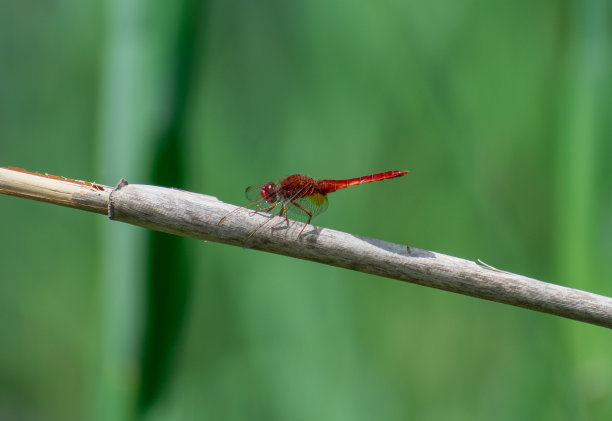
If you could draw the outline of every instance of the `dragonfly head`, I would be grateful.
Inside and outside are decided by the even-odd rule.
[[[260,193],[262,197],[265,201],[269,203],[273,203],[277,201],[278,197],[278,190],[276,184],[271,182],[265,185],[261,188]]]

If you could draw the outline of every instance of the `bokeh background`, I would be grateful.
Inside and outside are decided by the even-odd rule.
[[[319,225],[472,259],[532,277],[612,296],[612,5],[606,0],[485,1],[481,0],[385,1],[218,1],[57,0],[0,2],[0,164],[113,185],[123,176],[130,182],[174,186],[215,196],[241,205],[245,186],[298,172],[321,178],[348,178],[385,170],[410,169],[409,176],[333,193],[329,210],[314,221]],[[0,198],[0,420],[408,420],[612,420],[612,334],[607,329],[458,295],[261,252],[157,234],[70,209],[4,196]]]

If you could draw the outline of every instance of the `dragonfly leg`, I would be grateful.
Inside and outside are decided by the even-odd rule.
[[[261,209],[255,210],[255,213],[266,212],[268,212],[274,209],[278,204],[279,203],[275,203],[270,206],[263,209]],[[251,232],[247,238],[248,241],[261,227],[262,227],[270,221],[268,220],[261,224]],[[271,217],[274,215],[268,215]]]
[[[264,212],[268,212],[274,209],[278,204],[278,202],[277,202],[268,207],[261,209],[256,209],[255,212],[257,213]]]
[[[298,203],[294,201],[290,202],[296,207],[303,211],[304,212],[308,215],[308,219],[304,226],[298,235],[298,237],[300,237],[308,224],[309,224],[313,216],[312,212],[311,212],[302,206]]]
[[[286,222],[288,227],[289,222],[287,212],[286,205],[284,202],[281,204],[281,208],[278,214],[278,216],[283,217],[284,215],[284,221],[281,221],[273,226],[272,228],[275,228],[284,222]]]
[[[228,218],[231,215],[237,211],[238,211],[245,208],[242,207],[237,207],[237,208],[227,214],[223,217],[221,219],[218,223],[218,225],[222,225]],[[274,209],[277,205],[277,203],[263,209],[258,209],[252,210],[254,209],[248,209],[256,213],[263,212],[267,212]]]

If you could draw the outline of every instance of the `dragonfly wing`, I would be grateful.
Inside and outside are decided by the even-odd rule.
[[[264,199],[261,191],[275,183],[262,183],[254,185],[247,187],[245,191],[245,195],[249,201],[249,203],[245,205],[246,208],[261,212],[275,213],[280,211],[281,207],[282,206],[278,206],[282,203],[280,200],[272,200],[268,201]]]
[[[325,211],[328,206],[328,200],[326,196],[318,193],[287,202],[287,212],[291,218],[305,223],[310,217],[313,217]]]
[[[245,191],[245,195],[249,201],[255,202],[256,201],[262,201],[263,199],[261,195],[261,190],[267,183],[259,183],[261,184],[257,184],[247,187]]]

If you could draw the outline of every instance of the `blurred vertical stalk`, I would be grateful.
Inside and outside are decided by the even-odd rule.
[[[129,182],[148,183],[155,181],[171,185],[182,182],[182,168],[176,134],[182,120],[176,121],[176,113],[184,113],[184,107],[177,111],[171,108],[181,101],[167,101],[176,89],[175,69],[171,66],[176,57],[175,49],[185,2],[146,2],[142,0],[108,0],[107,37],[102,65],[100,124],[97,154],[99,178],[108,185],[124,176]],[[146,275],[154,275],[157,271],[151,267],[147,273],[146,259],[153,261],[159,257],[159,241],[153,241],[144,230],[123,225],[105,223],[101,231],[102,251],[100,255],[103,338],[99,359],[99,373],[96,384],[92,419],[120,421],[136,419],[142,411],[143,380],[147,387],[144,402],[149,405],[160,385],[151,386],[151,375],[142,372],[156,366],[158,359],[151,360],[149,346],[169,346],[166,341],[151,340],[151,318],[159,322],[160,317],[152,316],[151,297]],[[177,245],[166,248],[164,263],[170,271],[185,263],[183,246]],[[159,168],[171,168],[175,178],[159,177]],[[153,301],[160,304],[159,290],[154,290]],[[185,292],[180,290],[175,295],[179,303]],[[172,319],[175,325],[181,321],[179,317]],[[172,282],[173,278],[166,278],[164,282]],[[172,331],[177,326],[165,326]],[[147,363],[142,363],[144,357],[149,359]],[[164,349],[156,351],[164,354]],[[166,294],[172,297],[166,288]]]
[[[101,273],[102,327],[103,337],[99,360],[99,373],[95,381],[97,394],[93,408],[92,420],[128,420],[133,418],[133,404],[137,382],[137,354],[140,337],[139,318],[143,285],[143,258],[145,238],[142,232],[119,225],[105,223],[101,231]],[[135,27],[134,22],[140,21],[142,8],[139,1],[110,0],[109,4],[108,33],[105,55],[103,62],[100,119],[100,130],[97,157],[99,177],[108,184],[122,177],[132,180],[144,180],[145,161],[140,154],[148,149],[148,135],[146,127],[150,122],[142,109],[142,100],[148,88],[138,77],[143,70],[144,55],[142,41],[145,37],[144,28]]]
[[[574,0],[567,12],[568,42],[563,73],[560,105],[562,109],[559,125],[559,151],[557,165],[557,226],[556,251],[557,279],[566,285],[597,292],[600,283],[607,280],[605,274],[607,270],[601,256],[597,241],[600,229],[597,210],[604,184],[601,179],[602,168],[610,158],[603,155],[606,140],[604,124],[610,113],[604,106],[609,95],[610,61],[610,8],[608,0]],[[568,391],[576,405],[571,408],[577,411],[569,416],[576,419],[610,419],[612,415],[612,405],[601,404],[609,400],[609,392],[612,387],[612,372],[606,371],[610,342],[602,343],[603,337],[578,325],[572,326],[567,333],[572,347],[575,378],[568,381]]]
[[[559,279],[574,287],[596,290],[596,285],[592,284],[597,269],[592,257],[597,256],[595,241],[597,230],[596,218],[597,168],[600,163],[598,159],[604,141],[603,122],[608,111],[602,109],[606,93],[606,62],[611,47],[608,42],[607,11],[606,0],[581,1],[575,0],[568,14],[569,35],[562,94],[559,145],[557,185],[557,243],[556,259]]]

